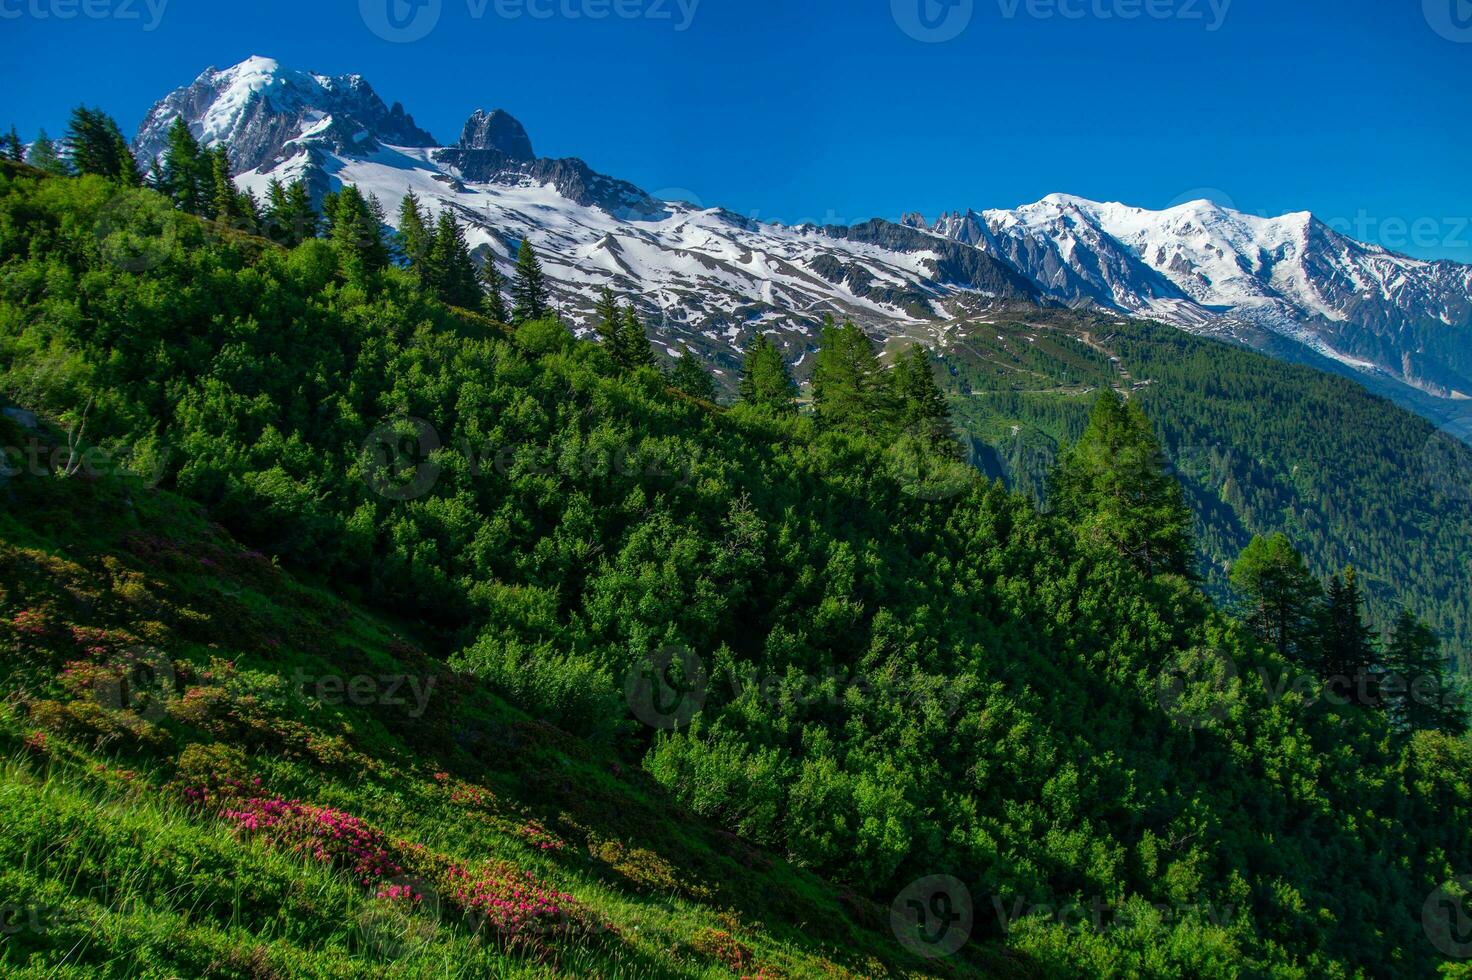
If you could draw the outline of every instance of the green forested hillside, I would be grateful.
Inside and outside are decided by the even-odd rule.
[[[1227,568],[1255,534],[1286,532],[1321,579],[1353,563],[1361,573],[1377,624],[1388,630],[1401,603],[1411,606],[1448,638],[1464,671],[1472,669],[1472,449],[1350,380],[1266,357],[1241,347],[1190,335],[1170,326],[1081,313],[1017,308],[994,324],[968,324],[941,350],[949,368],[956,421],[979,439],[978,463],[1024,492],[1038,496],[1060,448],[1082,433],[1096,390],[1112,386],[1138,400],[1158,428],[1193,509],[1202,574],[1214,595],[1227,597]]]
[[[392,265],[350,196],[335,200],[331,236],[285,247],[179,212],[166,197],[97,177],[46,179],[10,167],[0,175],[0,393],[39,416],[9,415],[7,441],[37,446],[39,460],[1,486],[7,554],[0,623],[7,646],[7,865],[33,900],[89,918],[86,961],[70,933],[38,929],[0,955],[41,975],[63,961],[129,976],[132,936],[158,970],[245,976],[373,972],[384,959],[330,924],[388,904],[431,948],[404,971],[486,956],[484,969],[602,976],[1022,973],[1044,976],[1426,976],[1455,955],[1438,889],[1469,869],[1472,752],[1462,731],[1410,730],[1397,715],[1323,696],[1312,663],[1281,654],[1213,605],[1186,574],[1180,536],[1158,530],[1188,523],[1139,409],[1103,401],[1067,472],[1068,508],[1054,515],[981,476],[951,452],[921,356],[884,373],[856,330],[829,326],[811,414],[795,412],[781,367],[754,350],[741,404],[726,411],[676,388],[642,360],[625,318],[604,344],[574,342],[559,322],[534,316],[533,256],[517,280],[518,326],[443,305],[444,280]],[[383,732],[372,711],[316,719],[292,698],[263,698],[305,670],[317,678],[426,672],[441,662],[474,707],[431,694],[424,712]],[[682,843],[706,822],[728,835],[667,854],[644,824],[608,838],[630,804],[625,779],[681,816]],[[198,505],[214,545],[154,515],[177,496]],[[482,792],[513,794],[488,833],[467,830]],[[504,700],[531,735],[480,738]],[[413,631],[414,641],[386,639],[341,596]],[[157,650],[144,697],[124,650]],[[429,882],[450,913],[429,916],[413,895]],[[71,513],[102,526],[77,538],[59,530]],[[279,568],[318,584],[303,598]]]

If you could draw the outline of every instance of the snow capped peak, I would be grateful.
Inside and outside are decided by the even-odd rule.
[[[488,113],[482,109],[477,109],[470,117],[463,128],[458,147],[467,150],[495,150],[515,161],[530,161],[536,159],[527,133],[521,123],[503,109],[496,109]]]

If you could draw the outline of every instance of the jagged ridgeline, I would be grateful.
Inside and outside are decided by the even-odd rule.
[[[558,321],[533,315],[545,300],[530,249],[515,273],[516,328],[436,300],[442,285],[372,256],[377,247],[343,230],[364,220],[362,199],[337,198],[330,235],[291,248],[179,212],[164,196],[98,177],[56,178],[5,164],[0,184],[0,389],[26,411],[7,414],[7,436],[55,463],[7,477],[2,629],[15,655],[6,664],[6,868],[33,902],[110,922],[85,948],[106,965],[142,934],[161,971],[189,972],[207,946],[263,972],[372,971],[384,949],[353,949],[338,916],[398,897],[441,955],[472,942],[475,921],[505,943],[475,946],[481,965],[507,954],[597,975],[817,972],[1019,975],[1426,975],[1459,951],[1447,919],[1472,842],[1466,738],[1408,727],[1374,706],[1322,697],[1312,667],[1259,642],[1183,577],[1185,513],[1139,405],[1105,402],[1069,473],[1065,519],[986,479],[945,448],[922,356],[883,372],[859,332],[830,326],[816,414],[796,412],[779,363],[743,389],[764,404],[723,410],[671,387],[614,301],[602,343],[575,341]],[[401,719],[389,742],[339,687],[340,725],[263,697],[298,671],[380,677],[387,657],[453,668],[471,706],[495,694],[529,715],[535,741],[489,737],[460,701],[432,701],[436,728]],[[707,820],[746,869],[721,936],[679,934],[689,902],[727,902],[649,855],[650,827],[613,839],[624,792],[575,761],[608,758],[613,779],[638,778],[680,842]],[[272,907],[269,894],[327,896],[251,933],[256,917],[192,878],[146,828],[153,821],[251,889],[248,911]],[[332,598],[293,599],[286,619],[284,568],[405,623],[426,650],[394,648]],[[111,650],[158,649],[173,679],[153,698],[96,703],[95,690],[123,692]],[[533,808],[539,824],[499,838],[463,811],[491,793]],[[162,519],[182,498],[260,557],[192,538]],[[108,830],[129,888],[99,899],[96,856],[76,844]],[[22,949],[44,969],[76,954],[73,933],[33,929]],[[916,934],[915,908],[944,912],[968,943],[941,950]],[[322,839],[356,841],[305,867],[281,859]],[[513,916],[529,846],[568,853],[541,858]],[[186,570],[196,591],[166,605],[156,600]],[[439,916],[412,907],[423,882],[443,900]],[[71,510],[102,527],[60,541]],[[460,266],[453,225],[435,243]],[[1352,589],[1338,588],[1333,609],[1358,612]],[[719,862],[704,866],[704,882],[738,874]],[[903,947],[952,955],[918,963]]]

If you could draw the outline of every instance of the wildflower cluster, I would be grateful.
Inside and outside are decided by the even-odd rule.
[[[396,860],[393,846],[389,838],[360,819],[330,808],[277,797],[266,798],[258,797],[246,801],[237,808],[224,810],[221,816],[241,830],[264,839],[270,843],[325,863],[333,863],[346,868],[365,886],[375,885],[382,879],[402,874],[404,869]]]

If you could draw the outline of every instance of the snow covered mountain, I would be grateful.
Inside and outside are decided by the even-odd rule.
[[[1097,306],[1165,320],[1197,331],[1223,331],[1251,338],[1254,329],[1289,338],[1314,352],[1366,373],[1392,380],[1442,398],[1472,397],[1472,265],[1417,260],[1346,238],[1306,212],[1268,218],[1241,213],[1201,200],[1160,212],[1056,194],[1021,209],[947,214],[931,225],[912,215],[907,222],[1005,259],[1035,282],[1046,296],[1077,306]]]
[[[801,368],[825,313],[853,319],[877,335],[936,337],[1013,302],[1082,306],[1162,319],[1190,330],[1228,335],[1279,356],[1322,364],[1325,357],[1410,407],[1437,417],[1436,406],[1472,396],[1472,266],[1415,260],[1343,237],[1306,213],[1263,219],[1200,201],[1159,212],[1059,195],[1013,210],[953,213],[931,223],[913,214],[898,223],[878,219],[847,227],[790,226],[756,221],[725,210],[655,199],[633,184],[597,173],[582,160],[538,158],[525,128],[507,112],[475,110],[451,145],[434,140],[396,103],[388,108],[362,77],[312,75],[257,56],[222,71],[211,69],[153,106],[138,134],[135,147],[144,160],[163,154],[168,127],[181,116],[205,145],[228,145],[241,185],[263,198],[268,181],[305,179],[318,195],[349,182],[378,197],[393,221],[398,200],[410,189],[434,212],[450,208],[461,218],[478,260],[509,263],[523,237],[538,249],[562,315],[585,330],[601,287],[636,297],[666,352],[687,345],[726,370],[757,331],[772,333]]]

